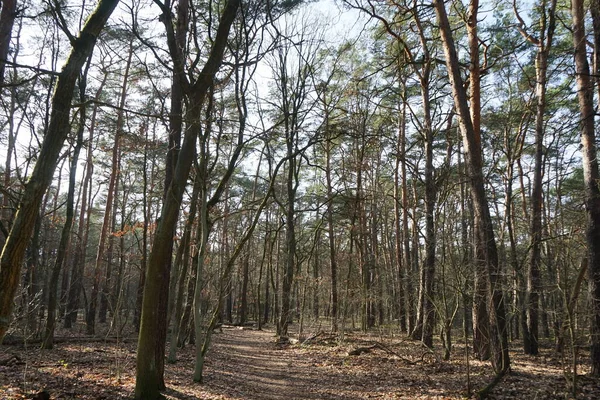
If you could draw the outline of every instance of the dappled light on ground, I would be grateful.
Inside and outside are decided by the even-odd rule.
[[[345,334],[343,342],[326,333],[305,343],[299,342],[288,345],[278,344],[272,331],[233,327],[225,327],[215,334],[214,346],[208,356],[203,385],[193,383],[194,352],[191,346],[181,350],[177,364],[167,364],[165,377],[168,388],[164,393],[167,399],[187,400],[196,399],[256,399],[261,400],[306,399],[465,399],[467,392],[467,370],[464,347],[456,345],[451,361],[442,361],[439,345],[432,353],[417,342],[398,336],[391,338],[379,335]],[[54,350],[40,350],[35,346],[0,346],[0,399],[30,399],[45,389],[53,399],[129,399],[133,396],[135,369],[135,342],[130,340],[123,342],[101,342],[69,341],[58,344]],[[493,391],[492,399],[565,399],[570,392],[566,362],[548,347],[537,357],[524,356],[515,351],[512,355],[514,361],[512,371]],[[470,379],[473,393],[487,384],[493,378],[489,363],[470,360]],[[600,398],[598,383],[585,376],[578,378],[578,398],[587,399]],[[587,365],[579,365],[578,373],[587,373]],[[359,355],[347,355],[358,348],[365,348]]]

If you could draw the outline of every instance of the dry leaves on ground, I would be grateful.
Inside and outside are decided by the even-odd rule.
[[[469,381],[472,395],[493,379],[489,363],[470,360],[467,367],[464,346],[456,345],[451,361],[443,361],[437,349],[432,352],[417,342],[397,337],[392,338],[354,333],[345,335],[342,341],[330,335],[315,335],[310,339],[291,344],[276,343],[273,331],[225,327],[214,335],[214,345],[207,359],[203,385],[193,383],[194,352],[191,346],[180,351],[178,363],[166,365],[166,398],[175,400],[202,399],[252,399],[261,400],[308,399],[459,399],[467,397]],[[51,399],[132,399],[135,382],[135,341],[106,343],[80,340],[60,342],[53,350],[41,350],[34,346],[0,346],[0,399],[43,399],[47,392]],[[544,348],[538,357],[526,357],[516,350],[512,352],[512,370],[492,392],[491,399],[563,399],[571,397],[571,378],[564,372],[570,370],[570,361],[557,356],[551,348]],[[600,399],[600,382],[579,374],[576,381],[577,399]],[[366,348],[358,355],[348,355],[357,348]],[[587,370],[584,362],[577,371],[582,374]]]

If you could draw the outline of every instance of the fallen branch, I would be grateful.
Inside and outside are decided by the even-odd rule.
[[[319,331],[319,332],[311,335],[302,341],[301,345],[315,344],[320,342],[336,340],[338,336],[330,334],[326,336],[324,331]]]
[[[359,347],[355,349],[348,352],[348,356],[357,356],[361,354],[370,352],[373,349],[377,348],[377,345],[370,345],[372,346],[360,347]]]
[[[499,373],[495,375],[494,379],[485,387],[477,392],[477,399],[482,400],[482,399],[486,399],[490,394],[493,389],[502,379],[506,374],[506,371]]]
[[[379,349],[384,351],[389,354],[393,355],[397,357],[404,362],[415,366],[416,362],[402,356],[398,353],[387,346],[379,342],[373,342],[375,343],[369,346],[359,347],[355,349],[348,352],[348,355],[351,356],[360,355],[360,354],[369,352],[374,349]]]
[[[424,362],[424,360],[425,356],[429,354],[433,356],[435,359],[436,364],[440,365],[442,362],[441,358],[432,348],[428,346],[423,342],[421,341],[422,346],[427,350],[422,354],[421,359],[422,362]]]
[[[12,354],[0,360],[0,366],[11,366],[16,365],[24,363],[23,362],[19,356],[15,354]]]

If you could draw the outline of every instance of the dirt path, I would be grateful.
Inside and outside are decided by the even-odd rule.
[[[228,399],[280,400],[323,399],[342,400],[375,398],[384,399],[417,398],[460,398],[461,385],[451,384],[447,387],[432,381],[426,370],[434,368],[428,361],[419,365],[411,365],[386,353],[366,354],[356,357],[347,357],[347,349],[353,345],[308,347],[302,346],[277,346],[273,332],[228,328],[215,335],[214,346],[206,362],[205,384],[197,388],[202,390],[193,393],[181,388],[195,398]],[[187,376],[182,376],[167,384],[173,388],[180,378],[189,380],[191,371],[186,371]],[[193,397],[183,397],[170,390],[173,399],[188,399]],[[443,379],[443,372],[437,371],[439,377]],[[416,373],[421,381],[413,380]]]
[[[223,329],[223,333],[217,333],[206,364],[205,383],[202,388],[205,395],[216,395],[231,399],[280,400],[299,399],[352,399],[357,397],[344,395],[344,383],[351,384],[351,382],[340,382],[345,377],[335,368],[318,368],[318,361],[300,348],[283,347],[276,344],[273,332],[267,331],[246,330],[228,327]],[[197,391],[195,396],[202,397]]]
[[[465,399],[467,368],[461,355],[464,350],[457,344],[452,361],[442,361],[438,354],[429,353],[416,342],[396,337],[388,343],[395,350],[396,356],[380,349],[357,356],[348,356],[348,350],[378,340],[389,340],[377,336],[347,335],[343,345],[326,345],[277,347],[273,331],[244,330],[228,327],[216,335],[213,348],[207,360],[204,386],[196,386],[191,397],[172,397],[179,400],[198,399],[302,400],[323,399],[339,400],[362,399]],[[544,349],[545,356],[535,358],[527,357],[513,351],[513,372],[502,381],[490,398],[505,399],[539,398],[548,399],[564,399],[566,390],[562,367],[550,349]],[[488,363],[471,360],[469,367],[470,380],[473,391],[480,389],[492,380],[492,373]],[[580,381],[580,399],[597,399],[597,383]],[[188,369],[182,378],[189,382],[192,371]]]
[[[228,388],[241,398],[252,399],[276,400],[285,399],[323,399],[323,386],[331,377],[319,376],[318,371],[311,367],[310,362],[298,352],[290,349],[278,348],[272,332],[231,329],[224,329],[220,339],[215,344],[214,353],[220,353],[218,358],[207,366],[209,370],[206,381],[213,379],[220,381],[225,378]],[[226,357],[227,364],[217,365],[222,356]]]

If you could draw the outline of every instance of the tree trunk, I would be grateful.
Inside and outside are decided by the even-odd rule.
[[[548,58],[555,26],[554,19],[554,11],[556,7],[556,0],[553,0],[546,16],[546,1],[542,1],[542,12],[540,25],[540,37],[536,39],[530,38],[537,47],[537,51],[535,63],[536,71],[536,101],[535,148],[535,159],[533,183],[531,201],[530,241],[530,251],[528,267],[526,296],[527,300],[527,317],[526,330],[524,334],[524,354],[538,355],[540,293],[541,289],[541,274],[540,270],[542,237],[542,185],[544,146],[546,95]]]
[[[400,328],[402,332],[410,333],[409,329],[408,312],[408,292],[406,288],[407,276],[409,265],[405,263],[405,256],[403,246],[403,236],[407,236],[407,232],[402,229],[402,212],[401,197],[402,195],[400,182],[401,174],[401,163],[405,162],[403,155],[405,148],[406,110],[406,102],[403,103],[401,114],[398,120],[398,136],[396,146],[397,157],[395,161],[394,176],[394,196],[395,250],[395,261],[398,267],[398,290],[397,303]],[[405,94],[406,86],[405,82],[402,82],[402,86],[403,94]],[[402,177],[403,183],[405,185],[405,177]]]
[[[2,87],[4,83],[6,61],[9,54],[10,44],[14,22],[16,17],[16,8],[17,0],[3,0],[2,2],[0,16],[0,87]]]
[[[170,264],[171,254],[169,250],[173,237],[179,214],[179,208],[194,157],[198,132],[200,131],[201,109],[213,80],[222,62],[230,30],[240,5],[240,0],[228,0],[223,9],[216,35],[207,60],[196,82],[188,88],[189,109],[186,114],[188,125],[178,157],[173,178],[169,185],[157,227],[149,260],[143,297],[141,322],[138,345],[135,398],[152,400],[160,397],[160,391],[165,382],[162,373],[164,366],[164,353],[157,353],[161,335],[157,334],[161,327],[161,317],[158,312],[165,283],[168,289],[169,271],[165,271],[165,266]],[[175,59],[178,68],[175,72],[180,80],[186,79],[180,59]],[[166,30],[171,29],[171,18],[166,18]],[[196,274],[201,275],[200,269]]]
[[[185,284],[188,273],[190,259],[191,237],[192,231],[197,214],[198,198],[200,190],[200,179],[196,176],[194,183],[189,212],[184,231],[180,244],[181,254],[181,268],[179,272],[177,294],[174,306],[174,318],[172,322],[172,330],[171,339],[167,361],[173,363],[177,361],[176,354],[177,346],[179,342],[180,330],[185,327],[181,325],[184,312],[183,305],[186,285]]]
[[[17,289],[22,259],[35,223],[36,212],[41,202],[44,193],[51,182],[57,163],[59,154],[65,139],[69,132],[70,112],[71,103],[77,78],[84,64],[93,51],[97,38],[117,4],[119,0],[101,0],[88,19],[77,40],[73,43],[70,55],[59,76],[52,99],[52,109],[49,125],[35,167],[22,195],[12,228],[3,249],[0,261],[0,286],[2,290],[0,294],[0,341],[8,329],[14,295]]]
[[[436,183],[434,179],[433,152],[433,131],[431,113],[431,107],[429,89],[429,77],[430,73],[428,65],[423,70],[420,83],[422,96],[422,102],[424,113],[424,121],[423,126],[424,130],[425,152],[425,256],[422,267],[423,269],[423,289],[420,302],[422,305],[422,335],[421,339],[426,346],[433,347],[434,313],[434,289],[436,246],[435,223],[434,219],[436,194]]]
[[[600,179],[597,156],[594,119],[595,115],[593,100],[594,93],[593,84],[590,78],[590,70],[586,52],[585,17],[583,0],[572,0],[571,6],[573,26],[574,54],[576,69],[577,91],[581,116],[582,132],[581,136],[587,221],[586,239],[588,248],[588,278],[589,292],[591,299],[591,375],[600,376],[600,191],[597,184]]]
[[[487,288],[491,351],[492,355],[492,364],[497,374],[503,374],[507,372],[510,366],[503,294],[500,286],[498,257],[491,216],[487,199],[485,194],[481,140],[478,129],[479,121],[478,95],[477,97],[478,84],[471,88],[472,98],[471,109],[469,109],[465,87],[463,84],[459,68],[459,62],[450,25],[443,0],[434,0],[434,6],[439,24],[454,102],[459,119],[459,124],[464,143],[466,163],[474,212],[475,252],[477,268],[481,273],[481,278],[486,284]],[[474,0],[471,4],[470,9],[468,27],[470,38],[476,38],[478,2]],[[475,42],[479,42],[473,39],[470,46],[474,47]],[[471,53],[478,53],[478,50],[472,49]],[[472,77],[471,86],[475,83]],[[474,69],[478,71],[478,64]]]
[[[329,123],[329,113],[327,109],[325,127],[326,131],[325,152],[326,164],[325,173],[327,189],[327,208],[326,212],[327,218],[327,223],[329,251],[329,255],[331,278],[330,288],[331,292],[331,329],[334,334],[338,331],[338,303],[337,272],[338,270],[335,237],[333,211],[333,188],[331,159],[332,145],[330,128]]]
[[[92,114],[90,120],[90,126],[87,147],[87,153],[85,173],[83,179],[83,185],[81,193],[77,238],[72,260],[71,273],[64,326],[66,328],[70,328],[76,322],[80,303],[80,296],[83,289],[83,281],[88,236],[89,232],[90,215],[92,199],[91,192],[92,187],[91,183],[93,170],[93,141],[97,117],[98,105],[94,104]],[[95,100],[99,99],[108,78],[108,73],[105,73],[98,89],[95,94]]]
[[[106,261],[107,267],[106,280],[110,279],[109,265],[111,260],[104,260],[106,243],[109,229],[112,225],[112,221],[111,217],[113,212],[115,194],[119,175],[120,141],[123,134],[124,122],[124,109],[127,93],[127,87],[129,74],[133,53],[133,42],[129,43],[129,52],[124,71],[120,95],[119,108],[117,112],[117,117],[113,148],[112,153],[111,170],[107,192],[107,196],[104,214],[97,251],[93,276],[94,278],[87,316],[87,333],[91,335],[95,333],[95,324],[97,303],[100,290],[100,282],[102,271],[102,264]]]
[[[249,245],[241,261],[242,265],[242,286],[240,295],[239,322],[242,326],[247,322],[248,316],[248,289],[249,277],[250,255],[250,250]]]
[[[83,134],[85,127],[86,117],[85,104],[79,108],[80,115],[76,141],[70,165],[69,182],[66,206],[66,217],[62,232],[54,266],[53,266],[49,285],[48,312],[42,348],[49,349],[53,348],[57,303],[58,280],[66,255],[70,240],[74,216],[74,206],[75,188],[80,151],[83,145]],[[88,59],[86,70],[80,78],[79,87],[79,95],[81,103],[85,103],[85,94],[87,75],[90,59]]]
[[[409,206],[408,179],[406,157],[406,106],[404,104],[402,114],[402,125],[400,128],[399,139],[400,176],[402,180],[401,189],[402,221],[402,245],[403,249],[402,256],[403,273],[401,278],[403,279],[404,285],[406,317],[406,331],[411,333],[415,326],[415,320],[413,294],[412,275],[412,265],[411,248],[410,244],[411,240],[408,220],[409,218]]]

